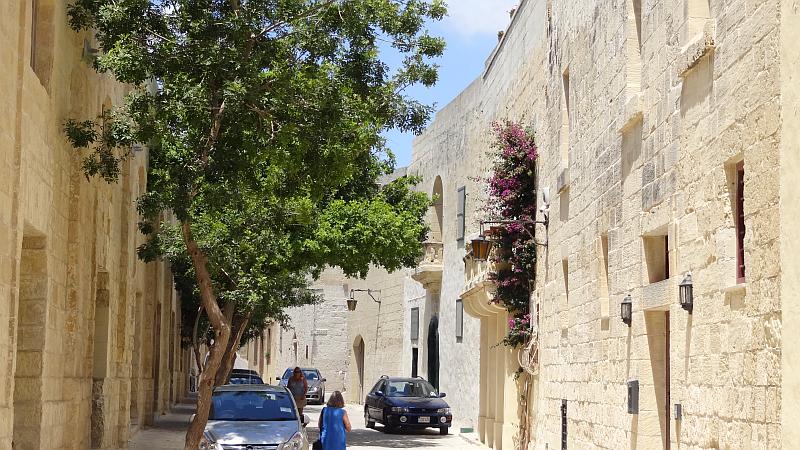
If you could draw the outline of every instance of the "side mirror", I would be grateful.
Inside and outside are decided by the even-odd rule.
[[[326,378],[322,378],[321,380],[322,382],[326,382],[328,380]]]
[[[446,397],[446,393],[442,392],[440,394],[439,392],[439,397],[442,398]]]
[[[384,395],[385,394],[381,391],[377,391],[373,394],[378,397],[383,397]]]
[[[303,413],[302,420],[302,426],[305,427],[310,423],[310,418],[308,415],[304,414]]]
[[[191,423],[195,420],[196,416],[196,414],[193,414],[190,416],[189,423]]]
[[[275,377],[275,381],[279,381],[282,379],[279,377]]]

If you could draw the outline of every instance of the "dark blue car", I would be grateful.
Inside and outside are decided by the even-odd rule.
[[[445,435],[449,433],[449,429],[452,424],[452,414],[449,406],[443,399],[445,393],[437,393],[435,388],[428,382],[421,378],[404,378],[383,376],[367,395],[365,401],[365,423],[368,428],[374,428],[376,422],[384,425],[384,429],[389,432],[402,428],[439,428],[440,434]]]

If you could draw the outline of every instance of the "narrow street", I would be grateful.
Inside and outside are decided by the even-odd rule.
[[[401,448],[425,450],[483,448],[460,437],[455,430],[451,430],[451,435],[441,436],[437,429],[405,431],[394,434],[383,433],[381,425],[377,425],[377,429],[373,430],[365,428],[360,405],[348,405],[347,408],[354,430],[348,434],[348,449],[372,450]],[[183,448],[184,436],[189,419],[194,410],[194,405],[189,403],[179,403],[166,415],[157,417],[154,426],[140,431],[133,437],[127,449],[155,450],[179,450]],[[322,406],[308,406],[305,411],[312,420],[307,430],[310,443],[318,438],[318,429],[317,425]]]
[[[347,409],[353,428],[352,432],[348,434],[347,448],[365,450],[392,449],[398,448],[403,449],[417,449],[421,450],[444,449],[460,449],[473,448],[478,449],[482,447],[471,443],[458,435],[458,429],[451,429],[451,434],[444,436],[440,435],[438,429],[433,429],[402,431],[395,434],[388,434],[383,431],[383,427],[379,423],[374,430],[365,428],[362,405],[348,404]],[[317,423],[322,406],[306,406],[305,412],[311,419],[311,423],[307,428],[309,440],[312,442],[317,439],[318,431]]]

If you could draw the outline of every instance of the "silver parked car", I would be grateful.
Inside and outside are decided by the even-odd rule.
[[[307,401],[310,403],[324,404],[325,398],[325,386],[326,378],[322,378],[321,374],[317,368],[301,368],[308,384],[308,390],[306,396]],[[293,375],[293,368],[290,367],[286,369],[282,377],[278,381],[281,386],[286,386],[288,383],[288,379]]]
[[[310,419],[305,415],[300,417],[292,396],[286,388],[266,385],[226,385],[215,388],[213,395],[210,414],[199,449],[204,450],[308,450],[308,440],[305,429]]]

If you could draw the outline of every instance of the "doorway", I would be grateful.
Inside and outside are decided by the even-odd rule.
[[[438,331],[438,316],[433,316],[430,320],[429,324],[427,341],[428,367],[428,380],[438,391],[439,387],[439,351],[438,344],[439,340]]]
[[[412,349],[412,356],[411,377],[415,379],[418,375],[418,363],[419,349],[415,347],[413,348]]]
[[[670,317],[668,311],[653,311],[645,313],[651,368],[653,376],[653,393],[655,397],[656,411],[660,426],[662,445],[663,449],[670,450],[671,409],[670,376],[670,338],[669,321]]]
[[[364,392],[364,381],[365,345],[362,337],[358,336],[354,345],[354,354],[356,362],[357,374],[357,389],[358,401],[362,401]]]

